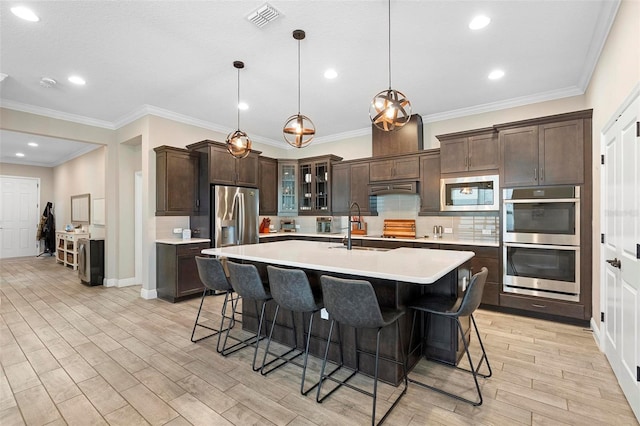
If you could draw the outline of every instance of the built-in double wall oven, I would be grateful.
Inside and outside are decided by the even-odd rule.
[[[558,186],[553,187],[517,188],[503,190],[503,291],[570,301],[579,301],[580,293],[580,186]]]

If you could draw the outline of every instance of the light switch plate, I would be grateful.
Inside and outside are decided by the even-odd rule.
[[[327,310],[324,308],[322,308],[320,312],[321,319],[327,320],[329,319],[329,315]]]
[[[173,228],[173,234],[182,234],[183,228]]]
[[[447,234],[452,234],[453,232],[452,228],[445,227],[444,229],[444,233]]]

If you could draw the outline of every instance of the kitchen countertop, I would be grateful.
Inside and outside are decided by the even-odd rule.
[[[202,250],[202,254],[308,269],[419,284],[431,284],[473,257],[474,253],[470,251],[439,250],[412,248],[399,248],[387,250],[366,250],[358,249],[348,250],[341,244],[322,242],[289,240],[267,243],[206,249]]]
[[[154,242],[164,244],[170,244],[175,245],[184,244],[207,243],[211,241],[210,239],[198,238],[183,239],[181,238],[172,238],[168,239],[158,239]]]
[[[445,237],[436,239],[431,237],[418,237],[414,239],[402,238],[383,238],[379,236],[359,235],[352,235],[352,240],[369,240],[392,241],[413,242],[439,244],[464,245],[475,246],[499,247],[498,241],[463,239],[459,239],[451,237]],[[335,238],[341,238],[346,236],[345,234],[321,233],[305,233],[297,232],[293,233],[289,232],[275,232],[277,233],[260,234],[260,238],[265,238],[275,236],[277,237],[282,236],[318,237]]]

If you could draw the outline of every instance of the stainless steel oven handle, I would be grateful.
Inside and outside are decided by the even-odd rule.
[[[530,203],[534,203],[536,204],[549,203],[570,202],[579,203],[581,199],[577,198],[562,198],[560,199],[516,199],[518,200],[504,199],[503,202],[505,204],[509,204]]]
[[[564,250],[579,251],[581,247],[577,246],[565,246],[559,245],[537,244],[515,243],[503,242],[504,247],[517,247],[522,248],[543,249]]]

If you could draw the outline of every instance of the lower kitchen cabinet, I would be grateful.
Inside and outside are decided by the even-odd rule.
[[[499,294],[501,307],[511,308],[540,314],[544,317],[551,315],[557,317],[566,317],[583,320],[585,316],[585,307],[583,304],[556,300],[552,300],[544,298],[506,293]]]
[[[447,250],[473,251],[475,255],[470,261],[470,271],[471,275],[480,272],[483,266],[488,268],[488,274],[483,293],[482,305],[500,306],[501,279],[502,271],[500,265],[500,251],[499,247],[447,245],[443,243],[439,248]]]
[[[185,299],[199,295],[203,292],[204,287],[199,277],[195,257],[199,255],[203,249],[209,248],[209,243],[194,243],[172,244],[156,243],[156,277],[158,297],[173,303]]]

